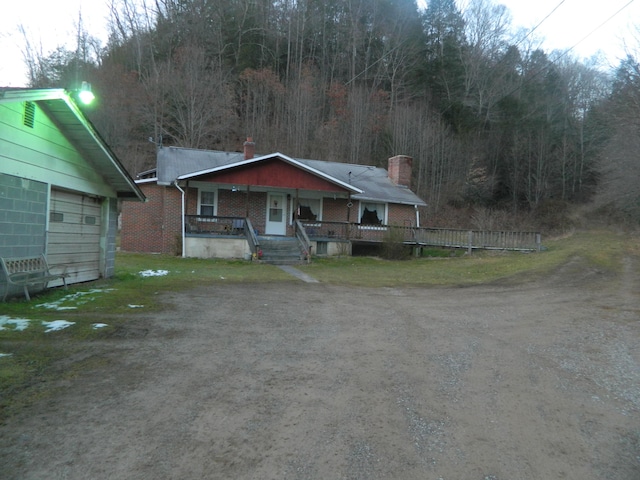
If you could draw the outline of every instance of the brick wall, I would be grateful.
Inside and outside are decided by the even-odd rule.
[[[181,249],[182,235],[181,231],[182,227],[182,194],[176,187],[164,187],[163,217],[163,236],[162,253],[181,255]]]
[[[390,204],[388,207],[388,225],[405,226],[416,226],[416,215],[414,206],[409,205]]]
[[[350,210],[349,219],[347,219],[348,213],[348,209],[347,205],[349,200],[345,198],[340,198],[334,199],[326,196],[323,200],[323,214],[322,219],[325,221],[329,221],[344,222],[348,220],[351,222],[357,222],[358,212],[358,202],[353,202],[353,205]]]
[[[197,215],[198,213],[197,209],[198,205],[198,189],[194,188],[185,188],[186,197],[185,200],[185,209],[187,215]]]
[[[177,254],[178,247],[181,235],[181,205],[182,199],[180,191],[173,187],[166,187],[153,184],[141,184],[140,187],[147,198],[147,202],[123,202],[122,209],[121,240],[121,247],[122,251]]]

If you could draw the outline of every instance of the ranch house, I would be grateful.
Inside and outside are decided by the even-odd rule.
[[[281,153],[255,156],[255,143],[248,137],[243,152],[224,152],[171,147],[158,148],[156,168],[139,174],[136,183],[148,200],[145,204],[129,202],[122,207],[121,247],[125,251],[167,253],[200,258],[259,258],[285,264],[286,256],[293,261],[308,258],[311,254],[322,255],[350,254],[354,243],[381,240],[389,225],[420,227],[420,208],[427,204],[410,190],[412,158],[400,155],[389,159],[388,170],[371,166],[292,158]]]

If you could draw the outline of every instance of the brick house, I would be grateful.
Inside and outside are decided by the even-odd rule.
[[[139,174],[136,183],[148,200],[144,204],[126,203],[122,209],[121,249],[125,251],[178,254],[187,257],[246,258],[260,250],[256,244],[265,245],[266,239],[299,238],[304,244],[301,251],[322,254],[350,253],[353,242],[364,241],[375,231],[378,239],[388,225],[419,227],[419,207],[427,205],[410,190],[412,158],[404,156],[390,158],[388,170],[371,166],[292,158],[280,153],[256,156],[254,143],[248,138],[243,152],[226,152],[167,147],[158,149],[156,168]]]

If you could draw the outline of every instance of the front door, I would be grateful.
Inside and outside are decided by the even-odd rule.
[[[267,207],[265,233],[268,235],[286,235],[286,195],[279,193],[268,193],[268,203]]]

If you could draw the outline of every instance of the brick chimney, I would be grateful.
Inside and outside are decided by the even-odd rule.
[[[404,155],[398,155],[388,159],[388,175],[391,181],[396,185],[409,188],[411,187],[412,167],[412,157]]]
[[[247,140],[243,143],[244,149],[244,160],[248,160],[253,158],[255,154],[255,142],[253,142],[252,137],[247,137]]]

